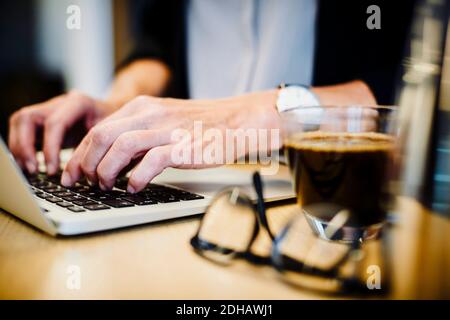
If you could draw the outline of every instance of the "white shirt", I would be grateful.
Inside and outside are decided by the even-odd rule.
[[[249,92],[274,88],[283,82],[310,85],[312,80],[315,36],[315,26],[317,6],[316,0],[190,0],[187,7],[187,56],[189,91],[190,98],[217,98],[237,95]]]

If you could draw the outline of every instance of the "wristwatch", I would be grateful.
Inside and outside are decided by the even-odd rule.
[[[279,87],[278,98],[277,97],[276,107],[279,113],[299,107],[316,106],[320,106],[320,102],[317,96],[312,92],[308,86],[296,84],[294,85],[281,84]]]

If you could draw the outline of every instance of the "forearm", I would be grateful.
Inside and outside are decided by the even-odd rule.
[[[108,109],[108,113],[116,111],[126,103],[139,95],[160,96],[164,91],[170,79],[171,73],[167,65],[160,61],[156,60],[144,59],[146,60],[137,60],[118,72],[113,82],[109,93],[104,102],[104,107]]]
[[[328,106],[359,105],[376,105],[376,100],[371,90],[363,81],[357,80],[340,84],[317,87],[312,87],[311,90],[317,97],[321,105]],[[278,94],[278,90],[275,89],[248,94],[236,97],[213,100],[184,100],[172,99],[174,104],[187,105],[194,105],[213,106],[219,103],[225,105],[235,105],[237,104],[244,108],[249,105],[259,105],[264,107],[271,106],[275,107]]]
[[[277,115],[276,104],[278,93],[277,89],[267,90],[234,97],[211,100],[207,99],[203,100],[184,100],[168,98],[162,99],[161,104],[168,107],[174,106],[199,107],[220,107],[222,110],[231,108],[240,111],[235,113],[235,117],[231,117],[226,125],[230,127],[240,127],[243,122],[247,127],[262,128],[260,127],[272,128],[280,127],[279,118]],[[310,88],[318,98],[321,105],[333,106],[354,105],[376,105],[376,100],[369,87],[363,81],[357,80],[349,82],[335,85]]]

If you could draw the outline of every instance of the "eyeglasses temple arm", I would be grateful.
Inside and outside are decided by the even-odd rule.
[[[257,212],[260,222],[265,229],[272,240],[275,238],[269,227],[267,219],[263,193],[263,183],[259,172],[257,170],[253,175],[253,183],[257,197]]]

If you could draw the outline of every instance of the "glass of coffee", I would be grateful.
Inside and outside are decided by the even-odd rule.
[[[396,123],[397,111],[396,107],[336,106],[300,107],[286,111],[281,114],[283,124],[284,148],[293,179],[298,202],[312,230],[321,238],[349,242],[376,238],[380,235],[386,216],[387,209],[390,201],[388,187],[391,164],[397,133]],[[346,218],[344,226],[329,236],[330,224],[334,217],[344,213]]]

